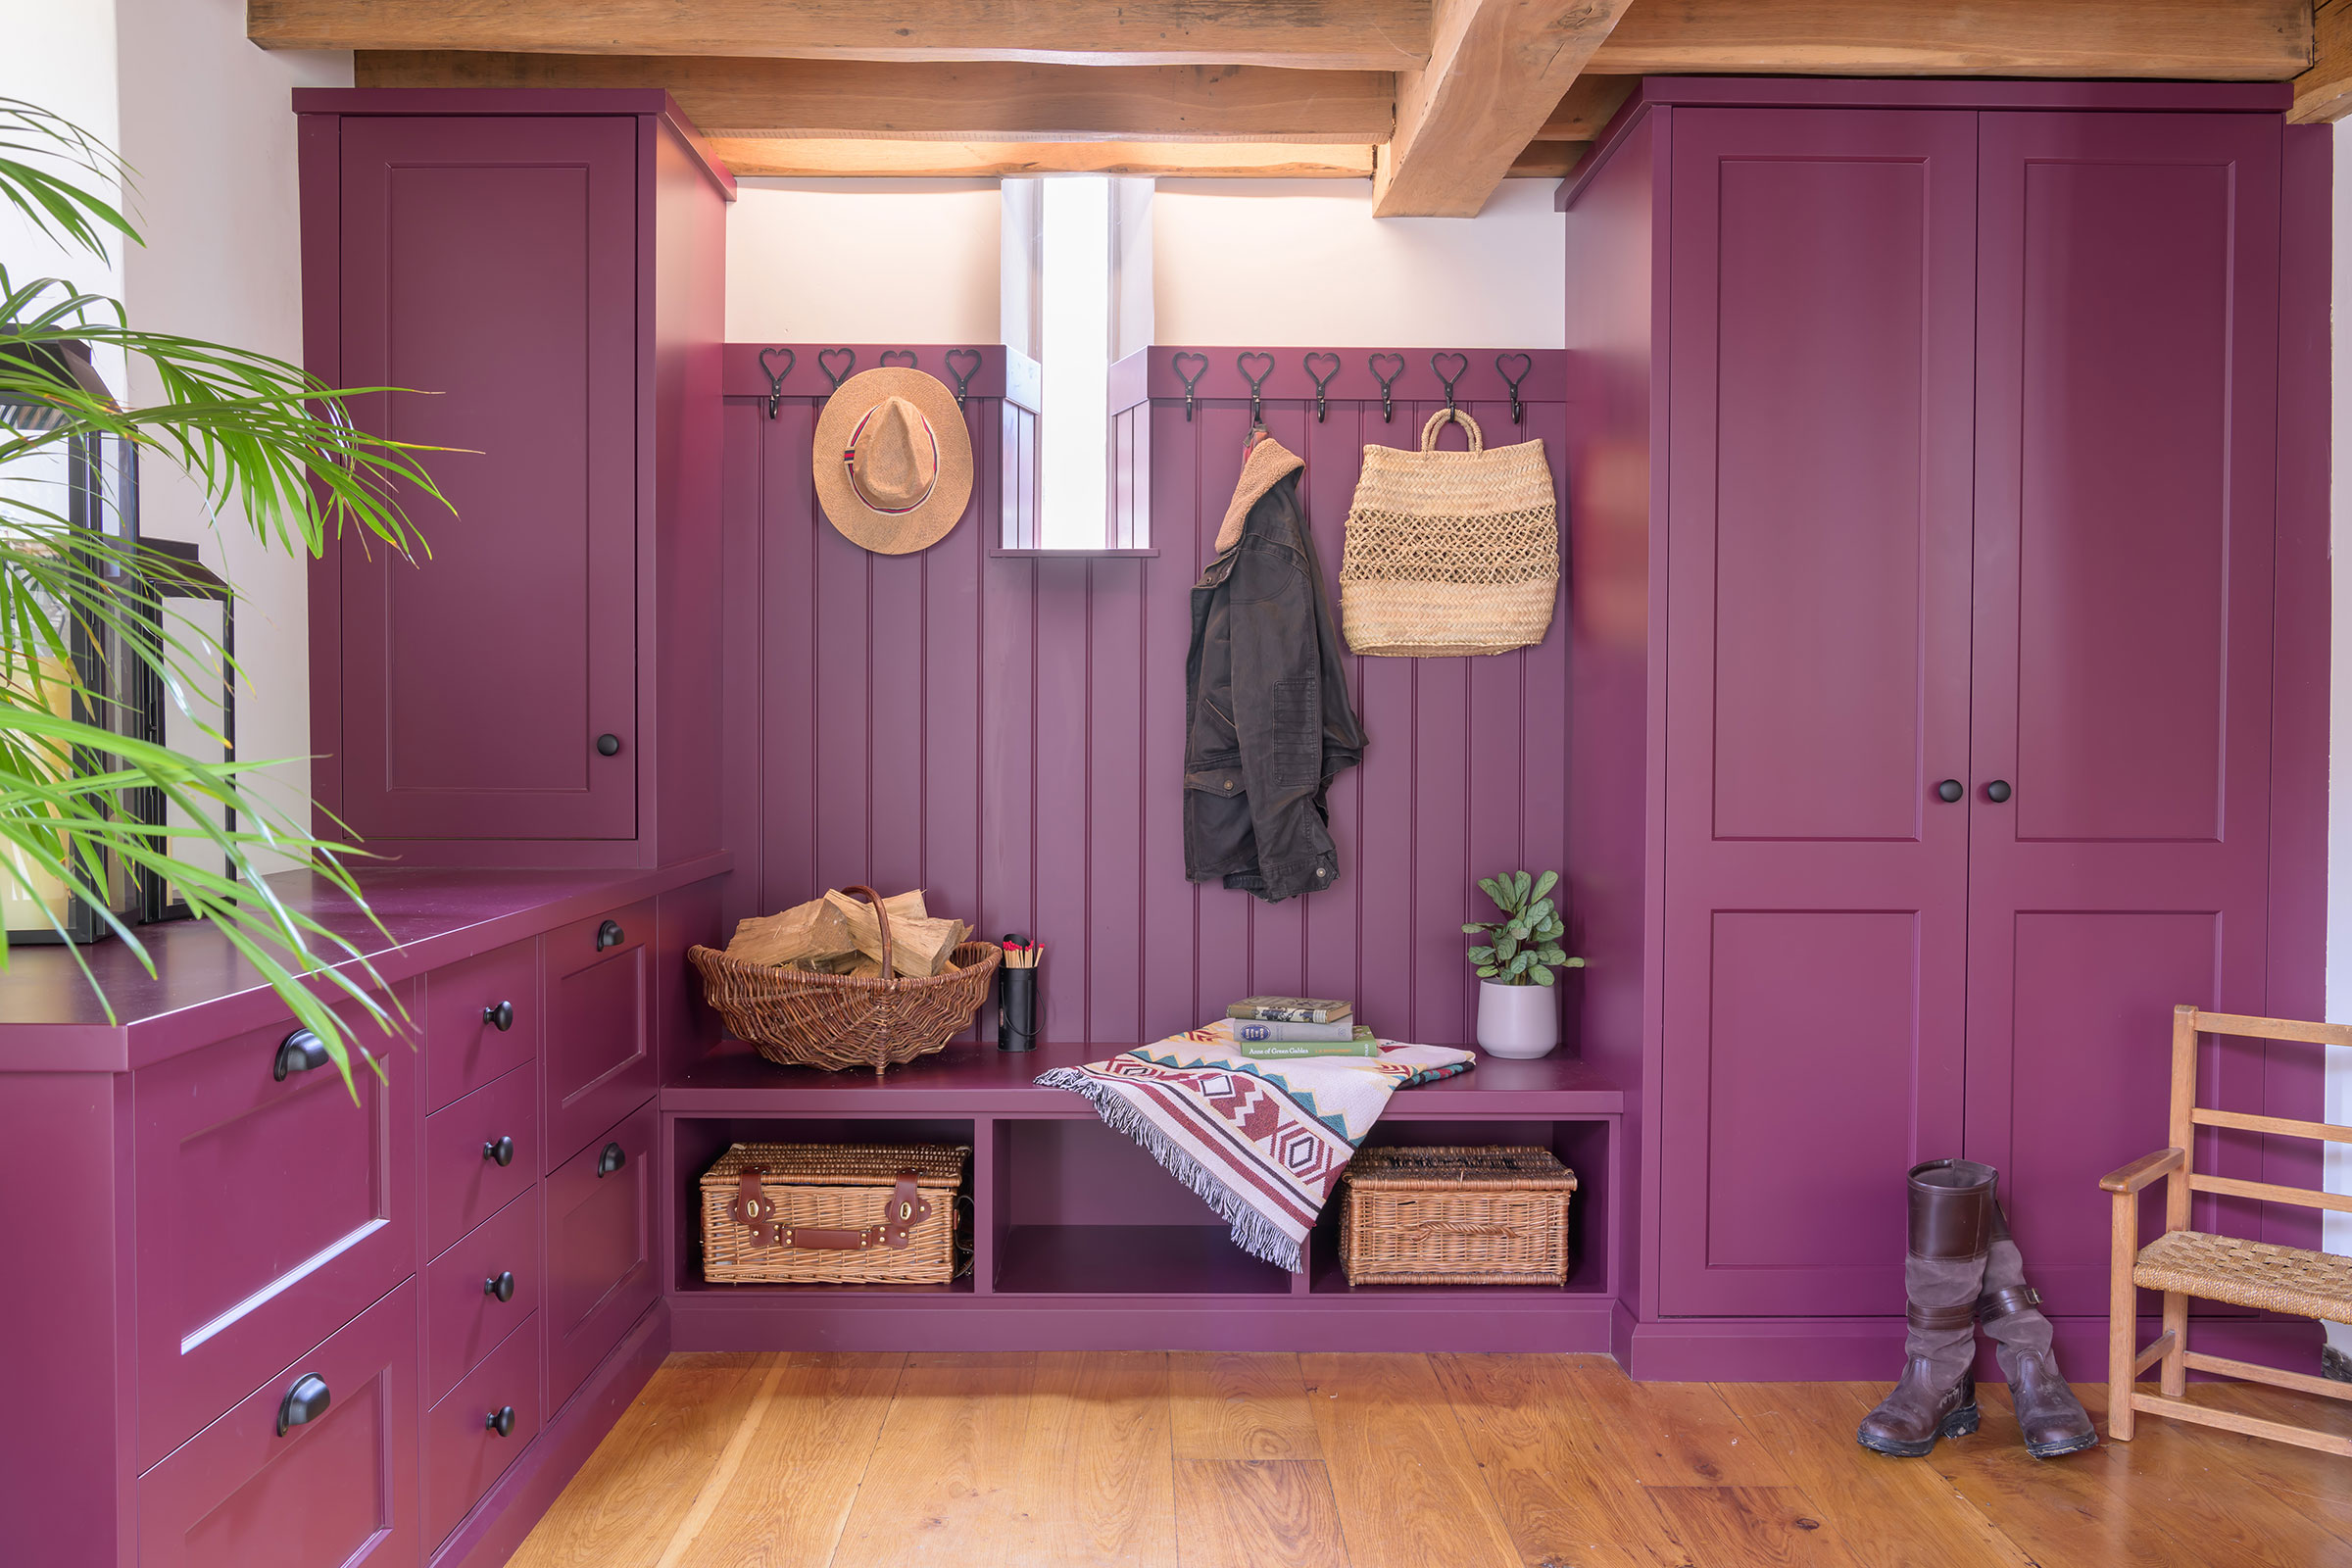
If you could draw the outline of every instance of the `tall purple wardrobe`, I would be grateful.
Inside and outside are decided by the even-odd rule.
[[[2076,1361],[2103,1324],[2107,1232],[2098,1175],[2161,1143],[2172,1005],[2319,1016],[2325,801],[2327,136],[2285,126],[2283,87],[1649,79],[1559,198],[1568,220],[1573,650],[1570,877],[1586,972],[1577,1008],[1578,1050],[1627,1088],[1637,1188],[1619,1348],[1638,1377],[1888,1376],[1901,1329],[1905,1168],[1956,1153],[1996,1164],[2016,1233]],[[2316,1116],[2317,1053],[2228,1041],[2207,1061],[2221,1104]],[[2316,1246],[2312,1216],[2222,1203],[2199,1224]],[[2230,1174],[2287,1179],[2299,1152],[2239,1134],[2217,1150]],[[2311,1326],[2248,1321],[2228,1330],[2291,1357]]]

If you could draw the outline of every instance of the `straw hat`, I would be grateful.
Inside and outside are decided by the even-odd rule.
[[[814,439],[814,477],[818,499],[829,520],[847,538],[871,552],[899,555],[921,551],[947,535],[960,518],[972,491],[972,460],[968,432],[952,392],[936,377],[912,368],[884,367],[853,376],[831,395],[818,417]]]

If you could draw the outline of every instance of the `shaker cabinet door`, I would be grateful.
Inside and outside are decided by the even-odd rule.
[[[1961,1138],[1967,809],[1938,791],[1967,768],[1975,116],[1963,113],[1676,110],[1672,127],[1669,582],[1660,1269],[1659,1305],[1673,1315],[1870,1314],[1901,1311],[1905,1167],[1957,1149]]]
[[[2175,1004],[2265,1012],[2280,156],[2277,122],[2252,116],[1989,113],[1982,116],[1974,713],[1970,793],[1968,1152],[1997,1166],[2014,1230],[2052,1313],[2105,1313],[2109,1240],[2100,1174],[2165,1144],[2171,1016]],[[2207,1055],[2203,1103],[2264,1111],[2260,1044],[2236,1042]],[[2260,1176],[2260,1142],[2237,1134],[2199,1151],[2226,1175]],[[2264,1235],[2258,1211],[2221,1217],[2233,1234]],[[2213,1200],[2199,1200],[2196,1223],[2214,1224]]]
[[[341,814],[364,839],[627,839],[636,832],[635,549],[637,499],[636,121],[628,117],[346,118],[341,122],[340,386],[407,388],[354,399],[353,414],[371,432],[449,450],[422,455],[449,507],[402,492],[424,543],[412,561],[347,541],[341,555],[340,736]]]

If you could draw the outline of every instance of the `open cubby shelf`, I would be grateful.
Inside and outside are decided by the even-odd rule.
[[[1294,1274],[1241,1251],[1208,1206],[1100,1119],[1082,1097],[1035,1085],[1038,1073],[1129,1049],[1115,1045],[1048,1046],[1024,1055],[963,1043],[883,1076],[778,1068],[738,1046],[705,1057],[661,1092],[667,1180],[666,1284],[681,1348],[1022,1348],[1060,1345],[1145,1348],[1376,1348],[1385,1336],[1438,1334],[1468,1349],[1608,1349],[1614,1309],[1622,1095],[1575,1058],[1482,1062],[1473,1072],[1396,1095],[1368,1144],[1532,1144],[1550,1148],[1579,1174],[1569,1279],[1564,1286],[1349,1286],[1339,1261],[1336,1201],[1309,1240],[1305,1270]],[[700,1277],[699,1175],[730,1143],[749,1142],[954,1142],[974,1151],[967,1182],[974,1268],[951,1284],[914,1286],[712,1285]]]

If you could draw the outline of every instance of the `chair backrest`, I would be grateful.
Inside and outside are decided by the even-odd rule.
[[[2352,1212],[2352,1198],[2304,1188],[2197,1173],[2195,1167],[2194,1133],[2200,1126],[2352,1145],[2352,1127],[2201,1106],[2196,1103],[2198,1043],[2203,1034],[2352,1047],[2352,1026],[2215,1012],[2182,1004],[2175,1009],[2168,1143],[2182,1152],[2182,1163],[2168,1180],[2167,1230],[2185,1228],[2191,1192]]]

